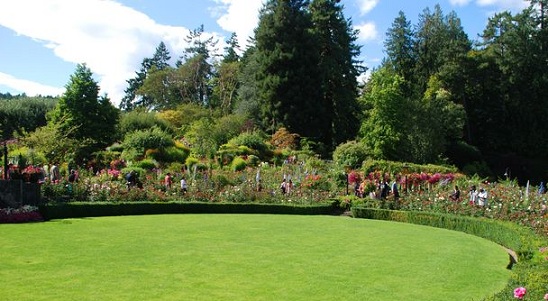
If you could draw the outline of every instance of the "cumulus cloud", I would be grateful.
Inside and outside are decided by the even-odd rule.
[[[248,39],[254,35],[253,32],[258,23],[259,15],[259,11],[265,2],[262,0],[214,0],[219,6],[215,8],[215,12],[218,14],[217,19],[217,24],[225,31],[237,33],[239,45],[244,49],[248,44]]]
[[[28,96],[35,96],[39,95],[48,96],[59,96],[64,92],[64,88],[61,88],[44,85],[30,81],[13,77],[11,75],[0,72],[0,83],[14,90],[19,91],[16,93],[24,93]]]
[[[523,9],[528,6],[528,2],[523,0],[477,0],[477,5],[482,6],[492,6],[498,8],[496,9],[511,10]]]
[[[358,0],[358,3],[361,15],[364,15],[368,13],[375,8],[379,1],[380,0]]]
[[[34,39],[52,50],[54,54],[65,61],[73,63],[86,63],[93,73],[100,78],[101,93],[107,93],[115,105],[122,99],[127,79],[134,77],[135,71],[139,69],[143,58],[152,56],[159,43],[164,41],[172,53],[181,53],[185,46],[184,38],[188,33],[188,29],[181,27],[175,27],[158,24],[145,14],[111,0],[51,0],[45,1],[19,0],[17,1],[3,1],[0,5],[0,25],[9,28],[18,34]],[[21,86],[16,90],[29,91],[42,85],[37,84],[33,87],[32,83],[19,80],[18,85],[29,84],[28,89]],[[8,86],[13,80],[0,83]],[[38,92],[44,95],[48,93]]]
[[[465,6],[469,4],[472,0],[449,0],[450,4],[454,6]]]
[[[355,26],[355,28],[359,30],[359,34],[358,39],[362,42],[366,42],[374,40],[378,38],[378,32],[376,26],[374,22],[365,22],[367,23],[362,23]]]

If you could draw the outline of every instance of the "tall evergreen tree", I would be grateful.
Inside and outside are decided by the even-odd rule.
[[[140,71],[136,72],[136,77],[131,79],[127,80],[128,86],[124,91],[126,95],[121,99],[120,108],[127,111],[130,111],[138,107],[142,107],[149,108],[153,106],[154,100],[152,97],[145,95],[139,95],[137,92],[143,85],[147,77],[152,69],[163,70],[169,67],[169,61],[171,57],[169,52],[163,40],[157,47],[152,58],[145,58],[142,62]]]
[[[326,128],[323,122],[325,115],[321,99],[319,77],[318,56],[313,35],[310,30],[312,26],[310,15],[307,10],[308,1],[296,0],[268,0],[260,12],[259,24],[255,31],[256,51],[255,55],[258,63],[258,70],[256,77],[258,94],[261,110],[261,120],[263,127],[273,133],[280,127],[284,127],[289,131],[316,141],[326,142]]]
[[[191,74],[192,81],[187,83],[189,91],[193,91],[195,94],[191,96],[190,101],[200,104],[207,107],[211,106],[210,101],[211,94],[213,89],[210,81],[214,74],[214,69],[211,52],[214,52],[217,42],[214,37],[204,38],[204,26],[203,25],[193,30],[191,30],[185,40],[189,45],[185,50],[184,54],[178,61],[176,65],[179,68],[186,68]]]
[[[404,85],[405,87],[413,81],[413,72],[416,61],[416,56],[414,50],[414,33],[412,29],[410,21],[408,21],[403,11],[400,11],[397,18],[393,21],[392,25],[388,30],[386,35],[387,37],[384,43],[385,50],[387,55],[386,60],[389,65],[394,69],[396,73],[403,77],[405,82]]]
[[[360,111],[357,99],[357,77],[365,70],[357,59],[360,54],[360,46],[356,45],[357,31],[352,28],[351,21],[346,19],[343,14],[343,6],[336,0],[313,0],[310,6],[314,38],[316,44],[315,48],[319,51],[318,58],[321,105],[317,110],[323,121],[322,128],[324,135],[323,141],[331,151],[339,144],[355,138],[359,128],[358,115]]]
[[[100,150],[114,142],[116,138],[115,130],[119,117],[119,112],[111,103],[107,96],[99,96],[99,87],[97,83],[93,78],[91,70],[84,64],[79,64],[66,87],[66,91],[61,97],[55,109],[51,112],[50,122],[60,125],[60,131],[69,132],[68,138],[72,138],[87,146],[84,148],[80,148],[74,159],[78,162],[93,152]]]

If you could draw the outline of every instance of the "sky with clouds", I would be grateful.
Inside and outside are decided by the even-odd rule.
[[[127,85],[126,80],[134,77],[144,58],[153,56],[156,47],[162,40],[167,45],[174,60],[181,56],[185,47],[185,38],[191,30],[203,25],[208,37],[212,36],[220,41],[218,48],[222,49],[224,40],[233,32],[238,34],[240,45],[245,46],[258,22],[258,12],[265,0],[51,0],[8,0],[0,2],[0,93],[36,95],[61,95],[78,63],[86,63],[93,73],[101,89],[101,94],[107,94],[114,104],[118,104]],[[488,17],[496,12],[506,10],[516,12],[526,7],[529,2],[522,0],[342,0],[345,15],[360,32],[358,43],[362,46],[362,61],[369,67],[375,67],[384,56],[383,43],[386,31],[401,9],[412,23],[416,24],[419,15],[425,8],[440,4],[445,14],[454,10],[461,19],[464,28],[471,39],[475,39],[485,26]]]

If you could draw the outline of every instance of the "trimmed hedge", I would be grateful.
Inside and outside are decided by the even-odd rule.
[[[55,204],[47,204],[39,207],[40,212],[45,220],[57,219],[108,216],[133,215],[160,214],[201,213],[227,213],[281,214],[304,215],[328,215],[333,213],[336,209],[335,204],[326,204],[303,206],[292,206],[276,204],[234,203],[204,203],[194,202],[190,203],[176,202],[157,203],[151,202],[105,203],[75,203]]]

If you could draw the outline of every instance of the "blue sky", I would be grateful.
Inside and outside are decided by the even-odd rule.
[[[218,48],[223,49],[223,41],[235,31],[240,39],[240,44],[245,46],[247,37],[251,35],[257,23],[259,9],[262,5],[263,0],[2,0],[0,4],[0,92],[16,94],[24,92],[28,95],[61,95],[78,63],[86,63],[94,74],[103,94],[107,94],[114,104],[118,104],[127,85],[125,80],[133,78],[144,57],[152,57],[155,49],[161,41],[166,43],[174,60],[179,57],[185,47],[184,39],[189,31],[203,25],[208,36],[213,36],[220,40]],[[431,10],[438,2],[445,14],[454,10],[461,19],[464,28],[470,39],[476,39],[484,28],[488,18],[496,12],[508,10],[514,13],[526,7],[529,2],[522,0],[342,0],[347,18],[351,18],[353,25],[361,31],[358,43],[362,46],[362,59],[369,68],[376,67],[384,56],[383,47],[385,33],[400,10],[404,12],[413,25],[417,23],[418,16],[428,6]]]

